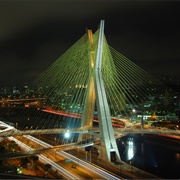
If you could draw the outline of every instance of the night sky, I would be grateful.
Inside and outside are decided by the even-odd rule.
[[[164,76],[179,76],[180,66],[180,1],[141,0],[141,1],[131,0],[90,0],[92,1],[84,0],[26,0],[0,0],[0,60],[1,64],[0,69],[0,87],[11,85],[18,85],[32,82],[39,75],[69,48],[86,32],[86,28],[90,28],[95,32],[99,25],[101,19],[105,19],[105,34],[108,44],[128,58],[146,71],[158,79]]]

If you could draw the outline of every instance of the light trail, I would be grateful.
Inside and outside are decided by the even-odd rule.
[[[70,159],[76,163],[78,163],[85,168],[88,168],[89,171],[92,171],[93,169],[94,173],[95,173],[100,176],[106,179],[110,179],[119,180],[119,178],[116,178],[118,177],[112,175],[105,171],[97,167],[95,167],[92,165],[82,160],[63,151],[59,151],[61,152],[56,152],[56,154],[60,155],[66,158]],[[24,136],[29,139],[30,139],[30,140],[40,144],[41,145],[46,148],[54,147],[49,144],[38,139],[29,135],[26,135],[28,136]],[[81,147],[80,145],[79,147]],[[78,149],[78,146],[77,147]]]
[[[72,160],[73,161],[77,162],[78,163],[85,168],[88,168],[95,171],[98,175],[102,176],[104,179],[108,179],[108,180],[110,179],[119,180],[119,178],[111,174],[110,174],[107,172],[88,163],[80,159],[79,159],[76,157],[63,151],[59,152],[56,152],[56,154],[58,154]]]
[[[58,173],[62,173],[59,175],[61,175],[67,179],[79,179],[78,177],[71,173],[69,171],[62,167],[57,164],[49,159],[43,155],[38,155],[39,159],[42,163],[47,164],[47,163],[51,165],[53,170],[58,171]],[[30,151],[33,150],[33,149],[20,141],[15,138],[11,137],[9,137],[7,138],[14,141],[26,151]]]
[[[49,108],[45,108],[41,109],[41,111],[54,114],[59,115],[71,117],[76,118],[82,118],[82,115],[77,113],[73,113],[61,111],[59,111]],[[122,128],[125,126],[118,124],[118,121],[121,121],[118,119],[116,119],[116,123],[114,118],[113,117],[112,122],[112,126]],[[95,119],[92,120],[95,122],[99,122],[99,120]]]

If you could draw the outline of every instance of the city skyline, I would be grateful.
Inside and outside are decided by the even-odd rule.
[[[2,86],[7,85],[30,83],[37,77],[68,49],[81,37],[86,33],[86,28],[92,29],[94,33],[97,29],[101,19],[105,19],[105,35],[110,46],[117,50],[136,64],[155,77],[160,78],[163,76],[179,76],[179,62],[180,56],[179,51],[178,40],[180,37],[180,29],[178,25],[180,18],[179,8],[180,4],[178,1],[126,1],[106,1],[102,0],[96,1],[87,1],[85,2],[77,0],[63,1],[29,1],[25,2],[17,1],[0,1],[1,8],[0,15],[1,20],[0,41],[0,53],[1,65],[0,69],[1,75],[0,81]]]

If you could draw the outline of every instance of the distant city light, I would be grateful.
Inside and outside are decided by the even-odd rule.
[[[137,111],[134,109],[131,111],[134,113]]]

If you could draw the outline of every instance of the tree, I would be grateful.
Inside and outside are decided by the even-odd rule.
[[[52,166],[51,164],[45,164],[45,170],[47,171],[51,171],[49,170],[53,167]]]

